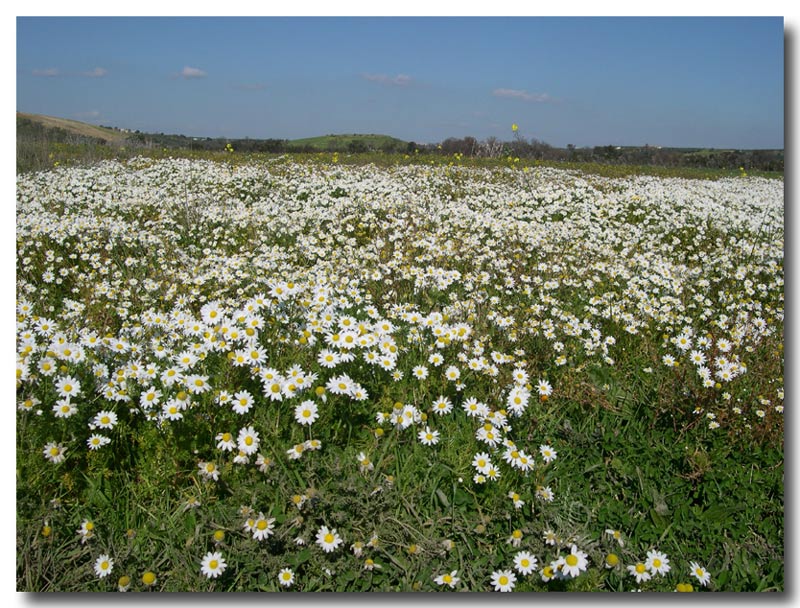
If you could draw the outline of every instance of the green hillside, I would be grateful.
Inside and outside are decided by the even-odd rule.
[[[372,134],[338,134],[291,140],[289,145],[301,147],[309,147],[317,150],[338,151],[344,152],[351,151],[361,151],[405,148],[409,143],[386,135]]]
[[[77,136],[91,138],[108,142],[118,142],[122,141],[127,137],[124,132],[97,126],[74,120],[56,117],[42,115],[17,112],[17,121],[18,129],[25,126],[20,121],[28,121],[42,125],[45,129],[59,129]]]

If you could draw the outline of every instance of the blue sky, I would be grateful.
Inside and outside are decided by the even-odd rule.
[[[558,146],[633,145],[734,148],[782,148],[784,144],[784,24],[782,18],[688,18],[422,17],[347,18],[228,17],[132,18],[18,17],[16,25],[16,110],[146,131],[217,137],[298,138],[331,133],[382,133],[417,142],[436,142],[450,136],[511,139],[510,124],[518,123],[522,135]]]

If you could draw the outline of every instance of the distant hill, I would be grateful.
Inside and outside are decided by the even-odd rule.
[[[128,135],[124,132],[111,129],[92,125],[83,122],[67,119],[42,115],[17,112],[17,119],[25,119],[51,129],[59,129],[83,137],[99,139],[109,143],[114,143],[124,141]]]
[[[288,145],[300,147],[308,147],[318,150],[345,152],[390,149],[404,149],[408,146],[408,142],[387,135],[371,134],[338,134],[290,140]]]

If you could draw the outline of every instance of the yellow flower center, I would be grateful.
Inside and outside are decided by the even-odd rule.
[[[324,536],[324,542],[328,544],[330,544],[334,542],[334,536],[331,534],[329,533]]]
[[[260,530],[263,530],[267,528],[267,522],[264,520],[259,520],[257,524],[257,528]]]
[[[217,560],[211,560],[209,563],[209,568],[213,570],[217,569],[218,565],[219,565]]]
[[[501,586],[504,586],[508,584],[508,577],[505,576],[505,575],[501,575],[498,581]]]
[[[71,384],[66,384],[64,387],[64,391],[66,392],[70,392],[74,389],[73,388]]]
[[[640,563],[637,563],[635,567],[635,571],[639,574],[645,573],[646,569],[646,568],[644,564]]]
[[[528,559],[527,558],[523,558],[522,560],[521,558],[520,564],[523,568],[527,568],[528,567],[530,563]]]
[[[253,439],[251,436],[247,436],[244,441],[247,446],[249,446],[253,444]]]
[[[52,447],[50,450],[50,455],[53,456],[57,456],[59,453],[59,449],[56,447]]]
[[[522,538],[522,534],[521,530],[517,530],[514,530],[512,534],[512,537],[516,539],[520,539]]]
[[[443,581],[448,584],[452,583],[452,577],[448,574],[447,574],[443,576]]]
[[[578,563],[578,558],[575,554],[571,554],[567,556],[565,560],[568,565],[572,567],[576,566]]]

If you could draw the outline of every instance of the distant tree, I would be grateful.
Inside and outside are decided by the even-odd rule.
[[[350,140],[347,145],[347,151],[350,153],[364,153],[368,151],[366,143],[360,140]]]

